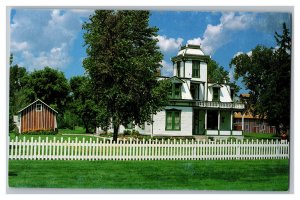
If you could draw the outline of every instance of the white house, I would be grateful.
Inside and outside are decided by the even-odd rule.
[[[142,134],[157,136],[192,136],[196,135],[217,136],[241,136],[243,131],[233,130],[233,112],[244,110],[244,104],[235,102],[233,102],[233,91],[228,84],[209,83],[207,77],[207,64],[210,58],[210,57],[204,54],[199,45],[191,45],[189,44],[182,47],[176,56],[171,59],[173,63],[173,77],[161,77],[158,79],[170,79],[172,83],[172,89],[170,92],[170,104],[162,111],[153,116],[153,124],[146,124],[141,128],[137,126],[135,127],[127,127],[128,129],[134,128]],[[122,126],[121,125],[119,132],[122,133],[127,128]],[[100,132],[99,128],[96,132]]]

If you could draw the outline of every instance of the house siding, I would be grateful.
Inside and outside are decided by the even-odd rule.
[[[189,107],[175,107],[167,106],[164,111],[159,112],[155,115],[153,117],[154,122],[153,126],[153,130],[154,136],[192,136],[192,127],[193,109]],[[180,110],[181,112],[181,126],[180,130],[165,130],[165,126],[166,114],[165,110],[169,110],[167,109],[173,109]]]

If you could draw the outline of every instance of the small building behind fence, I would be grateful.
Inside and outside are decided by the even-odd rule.
[[[56,117],[58,113],[58,112],[42,101],[42,100],[38,99],[37,100],[27,106],[19,111],[18,112],[18,116],[15,116],[14,119],[15,123],[18,128],[20,134],[21,133],[39,131],[55,131],[57,128],[57,122]]]

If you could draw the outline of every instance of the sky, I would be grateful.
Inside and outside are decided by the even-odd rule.
[[[283,21],[286,23],[291,30],[291,16],[289,13],[277,12],[246,12],[198,11],[159,11],[151,10],[151,14],[149,22],[150,26],[155,26],[159,28],[157,39],[159,40],[158,45],[164,56],[162,63],[163,67],[161,71],[164,76],[172,76],[172,65],[170,58],[176,55],[180,47],[187,44],[200,44],[203,51],[228,71],[232,81],[233,79],[233,73],[234,69],[229,67],[229,63],[233,57],[241,53],[246,53],[250,54],[252,49],[259,45],[263,45],[269,47],[276,47],[276,42],[274,38],[275,31],[281,33]],[[29,71],[42,69],[47,66],[63,71],[67,78],[78,75],[84,75],[84,69],[82,65],[82,61],[86,56],[83,35],[82,24],[87,20],[94,10],[76,9],[24,9],[19,8],[11,10],[10,19],[10,50],[14,55],[14,63],[24,67]],[[243,85],[239,82],[242,89]]]

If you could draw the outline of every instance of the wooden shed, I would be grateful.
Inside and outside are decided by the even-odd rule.
[[[45,103],[39,99],[37,99],[37,100],[27,106],[19,111],[18,114],[18,121],[17,125],[19,129],[19,133],[22,133],[30,131],[55,131],[57,127],[57,122],[56,117],[58,113],[58,112]]]

